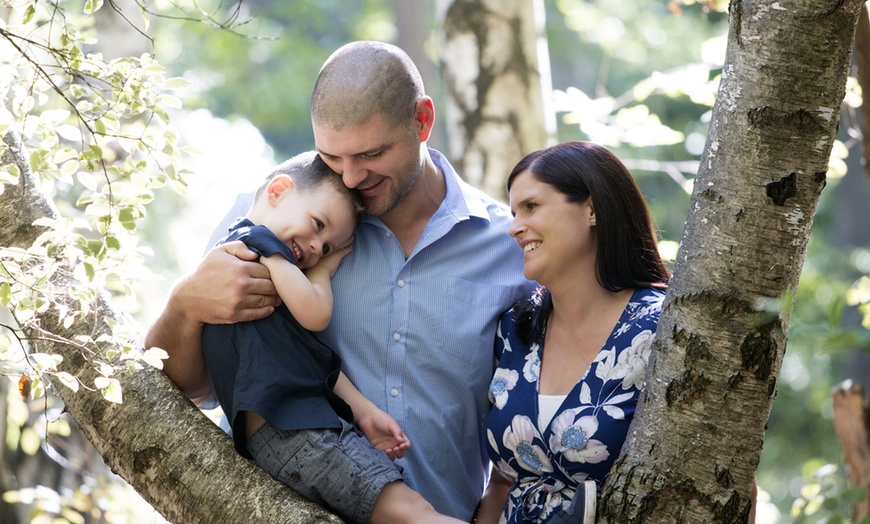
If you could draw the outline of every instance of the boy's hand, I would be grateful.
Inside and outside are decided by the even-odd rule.
[[[410,442],[396,421],[388,414],[382,410],[375,409],[358,418],[356,422],[366,437],[375,448],[385,452],[391,460],[403,457],[405,452],[410,448]]]
[[[305,271],[307,274],[313,272],[324,272],[331,278],[334,274],[339,266],[341,261],[353,248],[349,245],[348,246],[335,250],[334,252],[325,257],[320,258],[316,265]]]

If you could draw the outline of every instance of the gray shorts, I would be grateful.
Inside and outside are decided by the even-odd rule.
[[[276,430],[266,423],[252,435],[247,444],[247,449],[263,469],[277,479],[291,487],[297,493],[326,507],[347,521],[364,523],[369,521],[377,497],[386,484],[403,478],[400,468],[389,459],[385,452],[373,448],[369,442],[349,424],[343,421],[343,429],[323,429],[290,431]]]

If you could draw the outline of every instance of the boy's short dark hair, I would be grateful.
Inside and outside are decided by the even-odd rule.
[[[357,219],[363,214],[364,207],[357,191],[344,185],[341,176],[334,172],[322,159],[316,151],[307,151],[294,156],[277,166],[267,177],[256,193],[255,200],[261,197],[269,183],[278,175],[285,175],[291,178],[296,188],[302,190],[307,190],[315,188],[325,183],[333,184],[338,191],[346,197]]]

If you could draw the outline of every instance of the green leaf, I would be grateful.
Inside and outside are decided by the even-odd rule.
[[[140,13],[142,17],[143,21],[143,31],[147,31],[150,25],[150,16],[148,12],[143,5],[140,4]]]
[[[168,353],[163,349],[156,347],[152,347],[144,352],[142,355],[142,360],[154,367],[158,369],[163,369],[163,360],[169,357]]]
[[[83,262],[83,265],[87,276],[89,280],[90,281],[94,281],[93,280],[95,276],[95,271],[93,265],[87,262]]]
[[[101,8],[103,4],[103,0],[87,0],[85,4],[84,11],[85,14],[90,15]]]
[[[78,170],[79,164],[78,160],[67,160],[61,167],[60,171],[62,176],[66,177],[70,177]]]
[[[54,129],[57,134],[64,139],[73,142],[77,142],[82,141],[82,136],[81,131],[79,128],[72,125],[65,124],[54,127]]]
[[[166,80],[163,85],[164,89],[182,89],[186,88],[190,86],[190,82],[186,78],[180,77],[173,77]]]
[[[55,370],[62,361],[63,357],[59,355],[43,353],[31,353],[28,358],[33,362],[34,368],[38,371]]]
[[[22,19],[23,24],[27,24],[31,22],[35,13],[35,4],[31,4],[26,9]]]
[[[95,378],[95,386],[100,389],[103,396],[108,401],[120,404],[123,402],[122,397],[122,389],[120,383],[117,379],[112,379],[103,376]]]
[[[117,250],[121,249],[121,244],[117,237],[113,235],[107,235],[105,239],[107,247],[110,249]]]
[[[45,124],[53,127],[57,126],[64,122],[70,115],[70,111],[63,109],[54,109],[52,110],[47,110],[42,112],[40,116]]]
[[[74,376],[69,373],[65,372],[59,372],[54,375],[62,384],[70,389],[75,392],[77,392],[79,387],[79,382]]]
[[[8,307],[11,301],[12,292],[9,283],[3,282],[0,286],[0,304],[4,307]]]
[[[77,178],[82,185],[89,190],[95,192],[97,191],[97,182],[94,176],[90,173],[86,171],[78,171]],[[78,162],[75,162],[73,169],[78,169]],[[71,162],[70,160],[65,166]],[[61,172],[64,172],[63,167]]]

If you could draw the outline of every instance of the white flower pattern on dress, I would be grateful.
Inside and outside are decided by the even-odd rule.
[[[496,371],[489,387],[489,396],[490,402],[500,409],[504,407],[508,399],[510,390],[514,388],[519,378],[518,372],[514,370],[507,370],[499,367]]]
[[[615,377],[622,377],[622,389],[626,390],[633,388],[638,389],[642,388],[645,377],[646,368],[655,335],[654,331],[646,330],[638,334],[634,337],[629,348],[621,352],[617,360],[616,371]]]
[[[550,449],[555,453],[561,453],[568,460],[579,463],[597,463],[607,459],[609,455],[606,445],[600,441],[591,438],[596,432],[598,428],[598,419],[592,416],[586,416],[576,419],[573,410],[567,410],[553,420],[551,425],[552,431],[550,438]]]
[[[533,383],[537,382],[540,372],[540,349],[538,344],[533,344],[529,351],[525,357],[525,364],[523,368],[523,375],[526,381]]]
[[[543,348],[538,344],[526,345],[516,336],[513,311],[506,313],[500,322],[496,345],[500,353],[500,360],[490,388],[490,399],[497,409],[491,411],[487,425],[488,451],[496,469],[508,478],[514,480],[501,521],[507,524],[545,523],[569,507],[579,483],[589,480],[603,481],[620,452],[642,387],[665,292],[651,289],[638,289],[631,298],[613,332],[546,428],[538,428],[538,385]]]
[[[513,452],[514,456],[517,460],[518,465],[529,471],[541,474],[554,471],[552,465],[547,455],[542,448],[534,443],[541,438],[530,418],[523,415],[517,415],[504,433],[503,438],[504,445]]]

